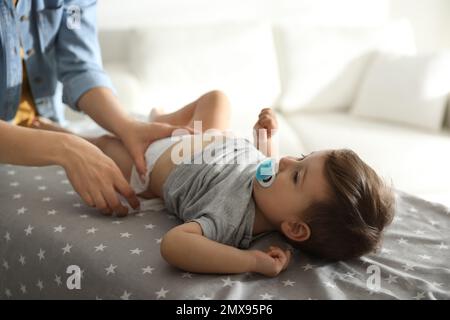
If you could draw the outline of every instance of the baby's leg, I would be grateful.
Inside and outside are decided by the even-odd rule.
[[[202,125],[202,131],[210,129],[217,129],[223,131],[228,129],[230,124],[231,107],[228,98],[222,91],[214,90],[203,95],[195,101],[187,105],[181,109],[172,113],[153,115],[151,121],[158,122],[163,122],[174,125],[189,126],[194,127],[194,121],[201,121]]]

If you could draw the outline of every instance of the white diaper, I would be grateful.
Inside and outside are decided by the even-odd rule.
[[[140,178],[137,169],[133,164],[130,180],[130,186],[137,194],[142,192],[146,190],[149,184],[149,180],[150,174],[156,162],[161,155],[169,148],[174,144],[180,141],[184,137],[190,135],[181,135],[179,136],[173,136],[161,139],[154,142],[150,144],[145,153],[145,158],[147,166],[147,170],[145,176],[145,180],[143,183]]]

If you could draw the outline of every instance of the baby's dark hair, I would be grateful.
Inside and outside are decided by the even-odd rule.
[[[313,203],[309,206],[304,214],[304,221],[309,227],[311,231],[310,239],[295,244],[298,248],[318,257],[333,261],[345,260],[358,257],[370,252],[377,250],[381,243],[383,229],[392,222],[395,209],[395,199],[391,188],[387,186],[371,167],[364,163],[356,153],[348,149],[339,149],[330,151],[325,161],[324,172],[331,193],[326,201],[321,201]]]

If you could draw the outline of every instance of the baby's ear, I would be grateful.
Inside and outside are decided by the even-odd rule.
[[[304,222],[300,220],[293,220],[287,221],[287,220],[282,222],[281,226],[281,230],[284,236],[285,236],[291,240],[297,242],[301,242],[309,239],[311,234],[311,231],[308,225]]]

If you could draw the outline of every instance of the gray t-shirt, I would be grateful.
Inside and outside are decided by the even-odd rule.
[[[222,142],[213,142],[189,159],[189,164],[183,163],[174,168],[168,177],[163,187],[164,199],[167,209],[185,222],[194,221],[200,224],[204,236],[214,241],[240,248],[248,248],[252,239],[252,235],[255,212],[255,204],[252,197],[253,179],[257,164],[266,157],[246,139],[233,137],[228,137]]]

